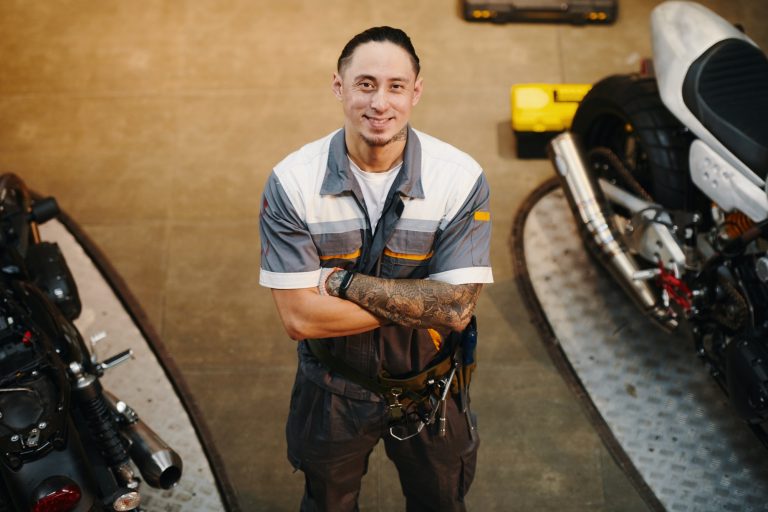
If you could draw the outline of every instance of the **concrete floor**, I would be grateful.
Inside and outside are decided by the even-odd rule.
[[[457,3],[438,0],[273,1],[219,0],[76,1],[36,2],[0,1],[0,170],[18,172],[38,192],[54,195],[102,248],[146,309],[202,408],[244,511],[297,510],[304,480],[286,462],[283,429],[295,366],[294,343],[282,332],[268,291],[258,287],[258,213],[261,188],[272,166],[291,150],[340,126],[342,114],[330,91],[330,76],[343,43],[368,26],[390,24],[408,31],[422,59],[425,93],[414,115],[414,126],[454,144],[473,155],[484,166],[491,184],[494,216],[493,263],[496,283],[485,290],[477,309],[481,327],[480,368],[473,391],[482,437],[479,471],[468,502],[472,510],[646,511],[646,507],[604,447],[551,363],[529,321],[516,288],[508,245],[514,213],[524,196],[553,173],[548,162],[516,160],[509,122],[509,86],[522,82],[592,82],[607,74],[633,71],[650,51],[647,22],[654,0],[620,0],[620,21],[611,27],[468,24],[459,17]],[[364,511],[404,509],[394,469],[379,449],[372,458],[360,503]],[[711,0],[703,2],[743,24],[758,43],[768,48],[768,3],[761,0]]]

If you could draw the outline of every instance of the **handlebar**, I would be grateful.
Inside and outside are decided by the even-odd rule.
[[[49,197],[36,201],[32,206],[29,215],[29,219],[34,222],[41,224],[56,217],[60,213],[60,209],[55,198]]]

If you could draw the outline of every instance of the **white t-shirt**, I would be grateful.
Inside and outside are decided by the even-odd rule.
[[[350,167],[360,186],[371,223],[372,232],[375,232],[377,224],[381,216],[388,193],[397,175],[402,167],[402,162],[391,169],[383,172],[366,172],[362,170],[349,158]]]

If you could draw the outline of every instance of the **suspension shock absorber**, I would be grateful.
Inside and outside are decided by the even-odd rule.
[[[100,383],[97,377],[84,371],[79,363],[73,362],[69,367],[76,380],[75,392],[76,398],[88,425],[88,429],[95,440],[100,452],[120,483],[130,489],[137,489],[139,482],[131,466],[129,456],[111,416],[112,412],[106,403]]]
[[[753,221],[743,213],[737,210],[728,213],[725,215],[724,224],[725,233],[730,241],[739,237],[756,224]]]

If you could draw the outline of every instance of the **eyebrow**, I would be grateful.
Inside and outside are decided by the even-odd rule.
[[[376,82],[380,81],[373,75],[362,74],[364,75],[359,75],[354,78],[355,82],[366,79]],[[392,82],[401,82],[408,83],[409,80],[407,78],[399,77],[394,77],[385,81]]]

